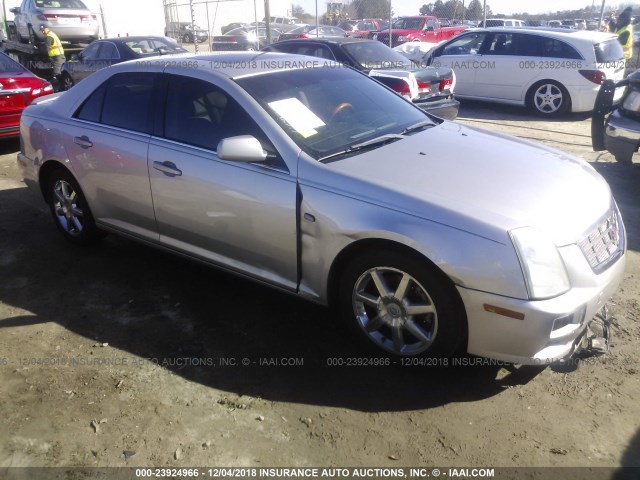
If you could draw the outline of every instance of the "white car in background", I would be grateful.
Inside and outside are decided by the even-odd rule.
[[[570,112],[583,112],[593,110],[596,96],[602,82],[607,79],[618,81],[623,78],[625,63],[622,49],[614,34],[580,30],[565,30],[542,28],[499,28],[478,29],[461,34],[428,53],[425,59],[428,64],[435,66],[446,66],[453,69],[457,77],[456,97],[527,106],[536,113],[545,116],[555,116]]]

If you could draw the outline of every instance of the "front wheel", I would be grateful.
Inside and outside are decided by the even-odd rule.
[[[364,345],[376,351],[394,357],[411,357],[416,356],[439,357],[451,355],[466,339],[466,320],[462,303],[451,281],[425,259],[401,253],[370,251],[356,258],[346,269],[340,283],[339,298],[341,315]]]
[[[557,82],[550,80],[544,80],[533,85],[530,89],[527,95],[527,103],[530,109],[535,113],[542,116],[553,117],[561,115],[565,113],[569,110],[571,103],[570,95],[564,86]]]
[[[47,198],[52,216],[57,227],[68,241],[76,244],[87,245],[97,243],[105,234],[96,227],[95,222],[80,186],[72,175],[62,167],[49,174],[47,181]]]
[[[193,40],[190,34],[185,34],[183,37],[183,43],[193,43]]]
[[[615,158],[617,162],[626,165],[631,165],[633,161],[633,154],[617,154],[616,153]]]

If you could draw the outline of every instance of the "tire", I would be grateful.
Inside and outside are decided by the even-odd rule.
[[[633,154],[630,155],[618,154],[615,157],[616,161],[621,164],[627,165],[631,165],[633,161]]]
[[[63,91],[66,91],[73,87],[75,84],[72,77],[68,73],[64,72],[61,77],[61,87]]]
[[[392,358],[409,357],[447,357],[462,346],[466,347],[467,332],[466,319],[462,302],[451,281],[439,270],[420,257],[392,251],[375,251],[371,250],[357,257],[345,268],[339,285],[338,302],[341,317],[364,346],[378,355],[382,354]]]
[[[527,105],[535,114],[546,117],[554,117],[562,115],[570,110],[571,102],[570,95],[564,86],[557,82],[552,80],[543,80],[533,85],[529,90],[527,94]]]
[[[96,227],[95,222],[82,190],[73,176],[63,168],[59,168],[52,171],[46,179],[46,196],[54,222],[62,234],[69,242],[80,245],[91,245],[96,243],[106,235]]]
[[[193,40],[190,33],[189,35],[188,33],[183,36],[183,43],[193,43]]]

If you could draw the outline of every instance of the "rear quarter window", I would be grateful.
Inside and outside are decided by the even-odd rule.
[[[572,46],[565,42],[557,39],[546,37],[539,37],[539,49],[541,56],[549,58],[577,59],[578,60],[582,59],[582,55]]]
[[[622,47],[617,40],[616,38],[609,40],[594,45],[594,49],[596,60],[596,62],[600,63],[615,62],[623,59],[624,57]]]

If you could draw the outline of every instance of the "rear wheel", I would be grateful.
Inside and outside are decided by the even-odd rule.
[[[392,357],[406,357],[423,356],[434,357],[451,355],[466,339],[466,323],[464,309],[458,295],[449,279],[424,259],[397,252],[382,252],[370,251],[358,257],[346,268],[339,286],[339,298],[341,314],[360,341],[369,348]]]
[[[61,81],[62,85],[62,90],[66,91],[73,87],[75,83],[72,78],[67,72],[63,72],[62,75]]]
[[[50,172],[46,182],[47,187],[46,194],[52,216],[57,227],[68,241],[76,244],[87,245],[97,243],[105,234],[97,228],[93,217],[82,190],[73,176],[66,169],[60,168]]]
[[[530,89],[527,95],[527,103],[530,109],[535,113],[542,116],[552,117],[561,115],[565,113],[569,110],[571,103],[570,96],[566,88],[556,81],[550,80],[544,80],[533,85]]]

